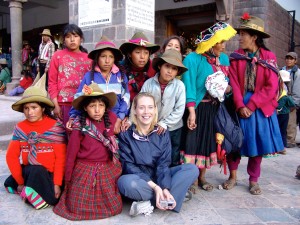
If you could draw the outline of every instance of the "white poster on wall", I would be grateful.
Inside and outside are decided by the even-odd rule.
[[[112,1],[114,0],[78,0],[78,20],[79,27],[93,26],[95,25],[106,24],[111,23],[112,13]]]
[[[152,31],[154,31],[154,19],[155,13],[154,9],[155,5],[155,0],[126,0],[126,25],[134,26],[135,27]]]

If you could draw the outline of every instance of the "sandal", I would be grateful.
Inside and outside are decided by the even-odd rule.
[[[223,189],[228,190],[229,190],[236,186],[237,185],[237,181],[234,179],[229,179],[225,181],[222,185]]]
[[[206,182],[199,182],[198,186],[199,185],[203,190],[210,192],[213,190],[213,185],[205,181]]]
[[[196,190],[199,188],[194,184],[193,184],[189,187],[188,192],[189,190],[192,194],[196,194]]]
[[[251,185],[249,186],[249,190],[252,195],[261,195],[262,193],[262,192],[260,188],[259,184],[254,184],[256,185]]]

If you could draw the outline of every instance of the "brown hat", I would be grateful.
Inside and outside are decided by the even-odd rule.
[[[72,103],[72,105],[75,109],[80,110],[82,101],[86,98],[96,96],[103,96],[107,97],[109,101],[109,105],[108,108],[113,108],[116,103],[117,99],[117,95],[113,92],[104,93],[104,92],[99,86],[97,83],[92,82],[89,86],[85,85],[84,86],[81,93],[76,94],[76,95]]]
[[[159,50],[160,48],[160,46],[159,45],[150,43],[144,33],[140,32],[138,32],[133,35],[133,37],[127,42],[123,43],[120,47],[120,49],[124,55],[126,55],[131,52],[134,48],[139,47],[139,46],[144,47],[150,51],[150,54],[152,54]]]
[[[154,58],[152,62],[152,66],[154,70],[159,71],[159,69],[158,67],[165,63],[168,63],[172,65],[176,66],[180,69],[180,73],[176,75],[180,75],[183,73],[188,70],[182,63],[182,55],[177,50],[173,49],[169,49],[165,51],[162,56],[158,58]]]
[[[7,60],[5,58],[1,58],[0,60],[0,64],[3,65],[7,65]]]
[[[29,42],[25,40],[24,40],[22,44],[23,46],[28,45],[29,45]]]
[[[96,53],[106,49],[109,50],[111,50],[113,52],[115,59],[115,61],[119,61],[122,60],[123,56],[122,52],[116,47],[114,43],[105,36],[102,36],[99,42],[95,45],[95,49],[91,51],[88,55],[89,58],[93,60],[95,59]]]
[[[44,29],[42,33],[40,33],[40,35],[44,35],[47,36],[52,37],[50,30],[51,29]]]
[[[264,31],[264,22],[263,20],[259,18],[254,16],[250,16],[246,11],[240,19],[240,26],[237,28],[235,28],[239,34],[240,30],[251,30],[255,31],[260,34],[262,38],[269,38],[270,36],[269,34]]]
[[[47,96],[47,91],[44,89],[40,87],[36,86],[30,86],[25,90],[21,99],[12,105],[12,109],[19,112],[23,112],[23,105],[26,103],[39,102],[43,103],[47,105],[51,108],[53,109],[54,108],[54,104],[53,103]]]
[[[298,55],[297,54],[296,52],[291,52],[287,53],[285,57],[289,56],[297,60]]]

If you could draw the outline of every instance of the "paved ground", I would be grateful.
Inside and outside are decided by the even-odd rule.
[[[164,212],[157,210],[149,217],[139,216],[132,219],[128,214],[130,204],[125,202],[122,214],[108,219],[92,221],[83,221],[75,222],[66,220],[56,215],[52,212],[52,208],[37,211],[22,202],[19,196],[6,193],[3,184],[4,180],[10,174],[5,162],[6,151],[4,147],[0,152],[0,224],[12,224],[16,225],[35,224],[49,224],[53,225],[66,224],[144,224],[155,225],[174,224],[213,225],[222,224],[226,225],[237,224],[250,225],[248,224],[263,225],[293,225],[300,224],[300,180],[294,178],[296,168],[300,163],[300,148],[288,149],[288,155],[263,160],[261,178],[259,182],[264,193],[259,196],[252,196],[248,191],[248,176],[246,173],[246,167],[247,159],[243,158],[239,169],[238,178],[238,185],[233,189],[229,191],[217,189],[218,185],[222,183],[226,177],[220,170],[217,165],[208,171],[207,180],[215,185],[215,189],[211,192],[206,192],[202,190],[198,190],[191,201],[184,203],[183,207],[180,213]],[[0,97],[0,130],[5,129],[12,129],[5,125],[7,121],[16,121],[21,118],[19,114],[13,112],[10,108],[11,101],[5,97]],[[300,134],[296,139],[300,141]],[[0,132],[0,141],[3,136]]]

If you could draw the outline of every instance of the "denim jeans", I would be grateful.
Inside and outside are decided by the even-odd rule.
[[[186,193],[188,189],[193,183],[197,178],[199,174],[198,168],[193,164],[184,164],[170,168],[171,172],[171,183],[170,192],[174,198],[176,202],[176,206],[173,210],[176,212],[179,212],[182,206],[184,199]],[[121,176],[118,181],[118,187],[121,194],[127,197],[136,201],[143,201],[150,200],[155,203],[155,194],[152,188],[148,184],[145,180],[141,179],[138,175],[132,174],[127,174]]]

